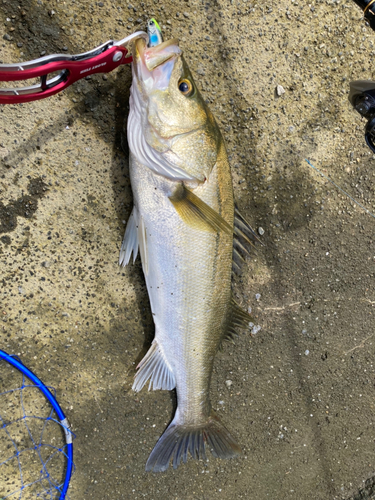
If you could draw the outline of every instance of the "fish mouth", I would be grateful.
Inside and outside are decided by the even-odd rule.
[[[176,58],[180,56],[182,52],[178,45],[178,39],[172,39],[161,43],[153,47],[148,47],[144,39],[140,38],[134,41],[133,50],[133,65],[134,73],[138,81],[144,88],[146,92],[154,89],[165,90],[168,86]]]
[[[181,49],[179,48],[177,39],[172,39],[161,43],[153,47],[148,47],[144,39],[139,38],[135,42],[135,60],[143,63],[150,72],[154,70],[156,67],[160,66],[172,58],[181,54]]]

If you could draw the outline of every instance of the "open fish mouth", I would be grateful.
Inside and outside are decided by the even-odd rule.
[[[135,74],[139,82],[149,88],[162,90],[168,87],[175,60],[182,52],[178,45],[178,39],[171,39],[153,47],[147,47],[145,40],[140,38],[135,41],[133,51],[133,65],[135,70]]]

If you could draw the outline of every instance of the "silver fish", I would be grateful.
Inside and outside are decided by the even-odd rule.
[[[191,454],[193,458],[206,458],[206,448],[217,458],[232,458],[240,453],[240,447],[212,410],[209,398],[209,389],[215,355],[223,340],[234,335],[236,327],[248,327],[251,318],[236,305],[231,295],[232,251],[239,260],[247,250],[246,245],[256,240],[254,232],[235,210],[230,169],[222,136],[213,116],[199,92],[175,39],[150,47],[140,38],[133,45],[133,74],[127,130],[130,150],[130,173],[135,205],[128,222],[120,254],[120,264],[126,265],[132,256],[135,261],[139,248],[155,326],[155,338],[148,352],[140,363],[132,388],[139,392],[149,380],[149,388],[169,390],[176,388],[178,403],[174,418],[154,448],[146,464],[146,471],[165,471],[171,459],[175,468]]]

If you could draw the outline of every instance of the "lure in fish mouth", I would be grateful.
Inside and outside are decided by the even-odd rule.
[[[214,118],[201,96],[175,39],[147,46],[144,40],[138,39],[133,46],[133,79],[127,128],[130,151],[130,177],[135,204],[128,222],[120,253],[120,264],[125,265],[140,252],[155,328],[155,338],[148,352],[137,367],[133,389],[139,392],[148,381],[150,389],[176,390],[178,404],[174,418],[155,446],[146,464],[146,471],[164,472],[172,459],[175,468],[190,455],[194,458],[206,458],[207,448],[217,458],[233,458],[241,452],[240,447],[212,410],[209,395],[214,356],[224,339],[233,337],[237,327],[248,328],[251,317],[237,306],[231,295],[232,255],[237,264],[247,252],[247,245],[257,239],[251,228],[235,209],[230,169],[223,140]]]
[[[148,47],[152,47],[158,45],[163,42],[163,38],[160,26],[154,18],[153,18],[148,21],[147,26],[147,31],[149,38]]]

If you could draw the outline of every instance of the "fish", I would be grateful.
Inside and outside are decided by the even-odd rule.
[[[132,84],[130,95],[127,134],[130,152],[129,170],[134,202],[121,247],[119,263],[125,266],[140,253],[155,329],[155,336],[150,348],[137,367],[132,390],[139,392],[147,383],[149,390],[177,390],[177,407],[173,419],[156,444],[146,463],[146,471],[161,472],[167,470],[171,461],[174,468],[187,461],[189,454],[195,459],[206,459],[208,449],[214,457],[225,459],[241,455],[240,445],[212,409],[209,395],[214,359],[224,340],[233,338],[239,328],[248,328],[252,318],[238,306],[231,295],[231,278],[234,259],[237,268],[249,252],[250,245],[258,240],[256,234],[235,207],[230,167],[222,135],[213,115],[199,91],[185,60],[177,38],[149,46],[143,38],[133,42]]]

